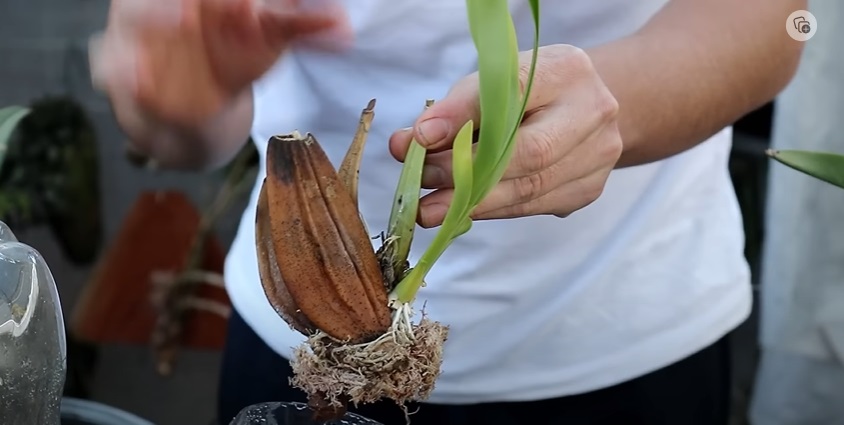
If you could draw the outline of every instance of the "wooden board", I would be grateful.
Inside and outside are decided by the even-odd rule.
[[[176,191],[142,192],[129,212],[118,233],[100,259],[72,314],[69,327],[76,337],[89,342],[106,343],[148,344],[156,321],[156,313],[150,299],[152,286],[150,275],[155,271],[181,271],[186,263],[192,239],[199,226],[200,214],[184,194]],[[182,346],[188,348],[221,349],[225,340],[226,320],[218,315],[202,311],[192,311],[185,325]],[[225,253],[218,239],[213,236],[206,245],[204,256],[204,270],[222,273]],[[202,285],[195,295],[207,299],[212,299],[230,306],[229,300],[223,288]]]

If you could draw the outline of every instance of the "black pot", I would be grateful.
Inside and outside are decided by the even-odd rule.
[[[242,410],[229,425],[341,425],[383,425],[377,422],[353,413],[348,413],[340,420],[329,422],[317,422],[312,419],[312,411],[305,403],[289,402],[271,402],[252,405]]]

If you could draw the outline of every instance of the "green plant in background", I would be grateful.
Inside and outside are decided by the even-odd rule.
[[[0,169],[2,169],[3,162],[7,149],[9,141],[20,120],[24,118],[30,111],[29,108],[21,106],[7,106],[9,107],[0,108]]]
[[[11,106],[0,109],[0,219],[17,229],[44,224],[49,225],[68,259],[76,263],[88,263],[95,258],[101,242],[102,230],[100,204],[98,153],[94,128],[83,108],[75,99],[65,96],[46,96],[27,106]]]
[[[5,158],[9,148],[10,141],[19,123],[24,117],[30,113],[30,109],[22,106],[9,106],[0,109],[0,171],[2,171]],[[5,221],[10,221],[8,215],[16,213],[26,219],[31,219],[31,208],[28,195],[18,188],[10,187],[0,196],[0,220]]]
[[[831,184],[840,188],[844,188],[844,155],[834,153],[799,150],[778,150],[768,149],[766,154],[778,162],[798,171],[820,180]]]

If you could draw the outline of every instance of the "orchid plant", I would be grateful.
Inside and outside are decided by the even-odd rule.
[[[390,294],[393,304],[408,304],[412,302],[432,267],[455,239],[470,230],[472,224],[471,213],[503,176],[513,154],[517,132],[523,118],[532,86],[539,44],[539,0],[529,0],[534,22],[533,52],[524,92],[521,92],[519,54],[515,29],[506,0],[467,0],[469,27],[478,55],[478,66],[480,109],[480,122],[476,153],[473,158],[472,146],[475,123],[471,120],[465,123],[456,136],[453,145],[453,165],[454,195],[443,222],[432,242],[415,265],[409,269]],[[387,240],[396,243],[394,261],[404,264],[410,248],[418,207],[422,170],[426,151],[417,141],[412,141],[404,165],[394,200],[388,231]]]

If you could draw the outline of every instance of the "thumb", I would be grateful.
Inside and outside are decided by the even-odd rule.
[[[454,85],[445,98],[433,104],[422,113],[414,125],[414,136],[421,145],[430,151],[438,151],[450,148],[457,133],[468,120],[473,120],[474,126],[478,127],[480,115],[478,93],[478,81],[476,72],[464,78]]]

